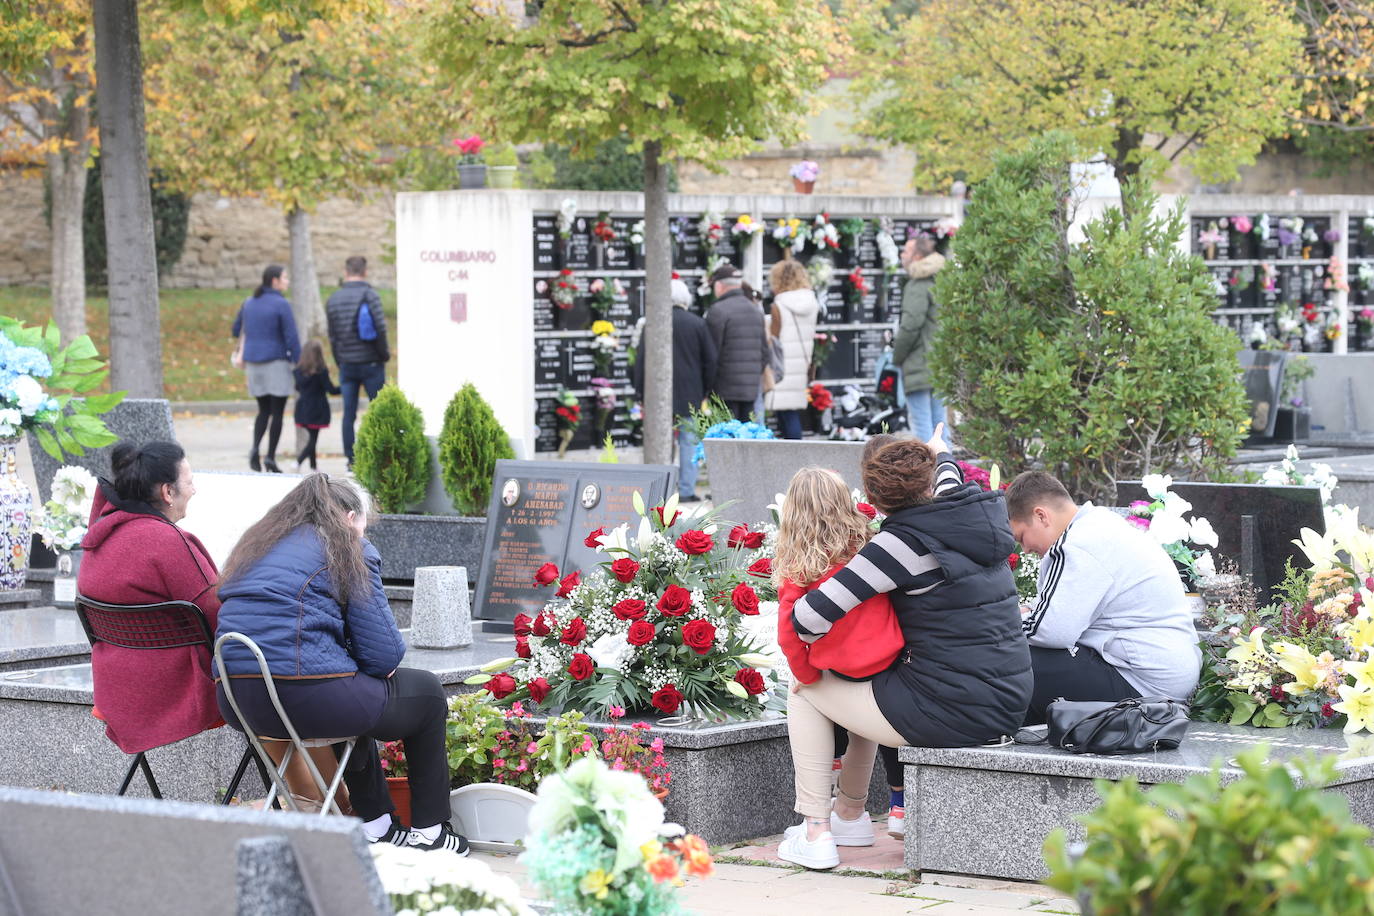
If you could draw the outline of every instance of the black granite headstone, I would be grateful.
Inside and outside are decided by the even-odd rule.
[[[1245,349],[1239,352],[1238,356],[1243,372],[1243,382],[1251,407],[1251,434],[1255,437],[1271,438],[1274,434],[1279,398],[1287,355],[1282,351],[1254,350]]]
[[[636,531],[640,519],[633,507],[633,491],[640,490],[646,506],[661,505],[676,484],[676,467],[661,465],[630,465],[564,462],[529,462],[501,460],[496,463],[482,561],[477,577],[475,618],[510,622],[518,613],[536,614],[553,595],[554,587],[536,587],[533,574],[547,561],[556,564],[563,575],[579,569],[584,579],[605,556],[584,545],[585,537],[598,526],[610,531],[626,522]]]
[[[1207,518],[1218,535],[1216,553],[1235,561],[1264,596],[1284,579],[1286,562],[1291,559],[1296,566],[1306,565],[1306,557],[1294,543],[1303,527],[1324,533],[1325,523],[1319,488],[1254,484],[1218,484],[1195,482],[1175,482],[1170,489],[1193,506],[1191,517]],[[1139,481],[1117,481],[1118,505],[1127,506],[1133,501],[1149,499]],[[1248,541],[1254,548],[1246,551]]]
[[[559,269],[559,241],[556,216],[548,215],[536,215],[533,219],[534,271],[550,271]]]

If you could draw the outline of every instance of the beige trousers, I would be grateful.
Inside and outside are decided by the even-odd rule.
[[[877,745],[900,747],[907,743],[885,718],[875,702],[871,682],[847,681],[825,671],[820,680],[788,695],[788,728],[794,768],[796,802],[794,810],[805,817],[827,818],[832,808],[831,787],[834,753],[834,725],[838,724],[850,731],[849,748],[844,758],[839,783],[839,796],[854,806],[863,808],[867,799]]]

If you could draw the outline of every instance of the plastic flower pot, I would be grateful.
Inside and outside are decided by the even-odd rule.
[[[511,845],[523,840],[526,834],[528,817],[537,799],[535,795],[520,788],[494,783],[479,783],[461,787],[452,791],[450,804],[454,829],[474,842]]]
[[[411,826],[411,790],[407,777],[386,777],[388,790],[396,809],[395,813],[404,825]]]
[[[514,189],[518,166],[487,166],[487,178],[488,186],[495,189]]]
[[[487,166],[483,164],[461,164],[458,166],[460,187],[465,190],[486,188]]]
[[[795,177],[792,179],[795,192],[803,194],[812,194],[814,190],[815,180],[808,181],[804,181]]]

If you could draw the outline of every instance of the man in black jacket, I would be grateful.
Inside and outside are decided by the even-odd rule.
[[[699,471],[694,458],[698,439],[690,426],[691,409],[701,406],[716,371],[717,352],[704,320],[687,309],[693,300],[690,291],[683,281],[675,278],[671,282],[673,345],[673,386],[672,405],[679,466],[678,491],[681,500],[696,501],[695,487]],[[633,368],[633,381],[638,395],[643,396],[646,368],[642,348]]]
[[[711,276],[716,300],[707,315],[706,322],[718,354],[718,360],[711,388],[727,405],[736,419],[747,421],[753,411],[761,389],[762,373],[768,359],[768,347],[764,316],[761,307],[742,291],[743,275],[737,267],[727,264],[717,269]]]
[[[386,320],[379,295],[367,281],[367,262],[363,256],[352,256],[345,260],[345,283],[327,300],[326,313],[331,348],[339,370],[339,380],[343,401],[342,434],[344,451],[350,471],[353,464],[354,431],[360,387],[365,388],[370,402],[385,383],[385,364],[390,358]]]

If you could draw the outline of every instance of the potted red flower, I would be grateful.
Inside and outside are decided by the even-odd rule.
[[[411,793],[408,778],[408,768],[403,744],[400,740],[382,743],[380,754],[381,766],[386,775],[387,786],[396,810],[396,815],[406,827],[410,825],[411,817]]]
[[[482,151],[487,143],[479,135],[475,134],[465,138],[453,138],[452,145],[459,151],[459,165],[458,165],[460,188],[465,190],[485,188],[487,168]]]

